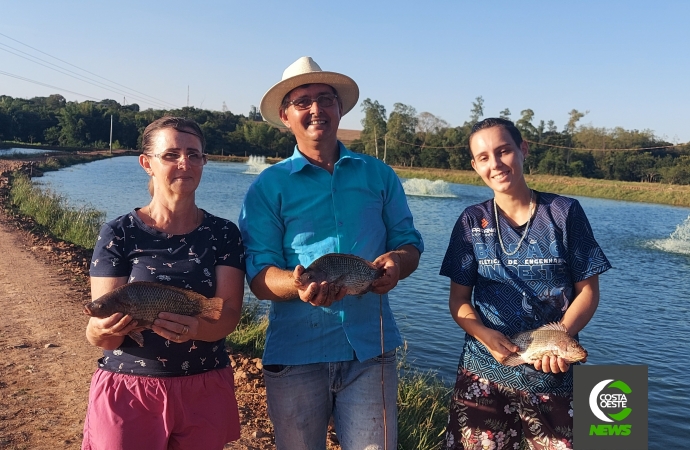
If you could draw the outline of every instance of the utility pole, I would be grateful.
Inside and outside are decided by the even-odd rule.
[[[384,155],[383,160],[384,164],[386,162],[387,150],[387,132],[384,136]]]
[[[189,84],[188,86],[187,101],[187,109],[189,106]]]
[[[375,124],[374,128],[375,142],[375,150],[376,158],[379,159],[378,148],[377,136],[376,129],[377,128]]]
[[[111,113],[110,135],[110,143],[109,145],[110,151],[109,151],[112,156],[112,142],[113,124],[113,116]]]

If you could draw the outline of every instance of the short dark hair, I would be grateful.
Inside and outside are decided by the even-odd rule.
[[[517,128],[512,121],[500,118],[488,118],[473,124],[468,140],[468,150],[472,159],[473,157],[471,146],[471,140],[474,134],[481,130],[493,127],[498,127],[506,129],[517,146],[520,147],[523,141],[520,131]]]
[[[191,134],[199,138],[201,142],[201,151],[203,154],[206,144],[206,142],[202,131],[199,125],[193,120],[188,118],[171,116],[164,116],[154,121],[147,126],[142,136],[142,153],[148,153],[152,150],[154,138],[157,131],[168,128],[172,128],[179,132]]]

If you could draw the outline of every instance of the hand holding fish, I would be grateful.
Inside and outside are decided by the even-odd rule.
[[[536,370],[542,371],[546,373],[555,373],[553,374],[568,372],[570,365],[570,363],[566,361],[561,357],[552,355],[544,355],[541,360],[537,360],[533,364]]]
[[[199,319],[196,317],[189,316],[166,312],[161,312],[154,321],[151,328],[158,335],[176,343],[182,343],[196,338],[199,328]]]
[[[372,284],[371,291],[377,294],[384,294],[395,288],[400,278],[400,274],[401,258],[399,254],[395,252],[389,252],[381,255],[372,262],[374,266],[383,271],[383,275],[375,280]]]
[[[301,300],[314,306],[320,306],[327,307],[338,301],[342,300],[348,292],[346,287],[333,283],[317,280],[309,282],[308,278],[303,276],[306,269],[303,266],[299,265],[293,270],[294,284],[297,289],[299,296]]]
[[[116,349],[121,343],[125,336],[132,332],[141,331],[145,327],[137,327],[138,323],[131,315],[118,312],[104,318],[90,317],[86,332],[88,336],[103,342],[111,341]]]
[[[485,328],[482,333],[475,336],[487,349],[497,361],[501,363],[510,355],[519,350],[519,347],[512,342],[509,338],[499,331],[486,327]]]

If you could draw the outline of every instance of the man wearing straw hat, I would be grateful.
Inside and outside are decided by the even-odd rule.
[[[302,57],[285,70],[281,81],[268,90],[261,101],[260,111],[265,120],[277,127],[287,127],[296,137],[297,145],[291,157],[264,170],[247,191],[239,221],[247,253],[247,279],[254,294],[260,299],[272,300],[263,361],[269,414],[275,429],[277,450],[325,449],[328,420],[333,417],[337,435],[343,450],[380,449],[394,450],[397,446],[397,373],[395,351],[402,341],[390,309],[387,293],[416,269],[423,246],[421,236],[415,228],[400,181],[392,169],[375,158],[348,150],[336,137],[340,119],[358,103],[359,88],[352,79],[339,73],[323,71],[310,57]],[[326,282],[303,285],[299,279],[305,268],[316,259],[328,253],[353,254],[368,260],[383,270],[383,276],[374,282],[372,291],[360,296],[347,295],[347,290]]]

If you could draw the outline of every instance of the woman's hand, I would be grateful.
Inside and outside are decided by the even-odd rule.
[[[157,334],[164,338],[177,343],[182,343],[187,341],[196,339],[199,329],[199,318],[167,312],[161,312],[153,323],[151,329]]]
[[[488,328],[486,328],[482,331],[481,336],[476,336],[478,340],[482,343],[497,361],[501,364],[510,355],[518,351],[519,347],[511,342],[509,338],[499,331]]]
[[[108,317],[102,318],[91,317],[87,325],[86,332],[87,339],[93,344],[107,350],[112,350],[120,346],[126,335],[133,331],[141,331],[145,327],[138,327],[137,321],[133,319],[131,315],[125,315],[121,313],[116,313]]]
[[[547,373],[553,373],[555,374],[567,372],[569,370],[570,364],[568,363],[560,357],[552,356],[548,355],[544,355],[542,360],[536,361],[534,364],[535,369]]]

